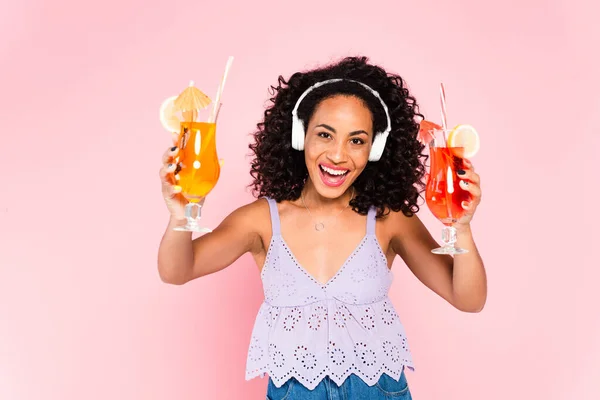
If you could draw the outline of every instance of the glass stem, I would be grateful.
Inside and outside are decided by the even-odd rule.
[[[201,205],[197,203],[188,203],[185,208],[185,216],[188,221],[189,225],[195,225],[199,222],[201,215]],[[194,209],[195,209],[197,208],[196,216],[194,216]]]
[[[446,226],[443,228],[442,235],[442,242],[444,243],[444,247],[456,247],[454,246],[457,240],[457,229],[452,226]]]

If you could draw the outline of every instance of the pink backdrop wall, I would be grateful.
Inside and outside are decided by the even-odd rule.
[[[228,55],[236,56],[224,94],[218,134],[218,150],[225,163],[221,179],[205,206],[205,222],[214,226],[236,206],[252,200],[248,192],[248,136],[261,116],[268,88],[278,76],[358,52],[404,76],[430,118],[438,117],[437,84],[445,81],[451,123],[474,123],[482,137],[482,152],[473,160],[483,180],[484,199],[473,226],[489,275],[489,302],[481,315],[460,314],[426,289],[397,261],[392,297],[407,328],[418,369],[408,377],[415,399],[596,399],[600,397],[600,336],[598,274],[598,177],[595,169],[600,141],[600,105],[598,5],[582,0],[484,2],[378,1],[353,5],[345,1],[251,2],[181,0],[177,2],[131,0],[94,2],[32,0],[0,4],[0,269],[0,398],[9,400],[190,399],[263,398],[267,380],[244,381],[245,359],[252,323],[262,297],[257,267],[246,256],[227,270],[178,288],[161,283],[156,272],[156,251],[167,220],[157,176],[161,156],[170,139],[157,120],[157,108],[164,98],[180,91],[191,78],[210,95],[214,94]],[[420,216],[438,238],[440,225],[424,207]]]

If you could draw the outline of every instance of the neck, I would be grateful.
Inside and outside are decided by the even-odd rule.
[[[308,179],[302,191],[302,195],[306,206],[313,210],[327,213],[346,208],[354,195],[354,189],[351,187],[339,197],[335,198],[326,198],[319,194],[311,180]]]

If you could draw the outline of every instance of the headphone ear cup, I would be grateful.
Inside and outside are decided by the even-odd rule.
[[[384,150],[387,138],[387,133],[376,133],[374,139],[369,156],[369,161],[375,162],[380,160]]]
[[[304,150],[305,131],[303,122],[295,114],[292,119],[292,130],[291,134],[292,136],[291,140],[292,144],[292,148],[300,151]]]

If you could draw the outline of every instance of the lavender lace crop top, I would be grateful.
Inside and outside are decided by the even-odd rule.
[[[350,374],[354,374],[370,385],[374,385],[383,373],[398,380],[404,366],[414,369],[404,329],[387,293],[394,277],[388,267],[386,258],[375,235],[375,208],[368,211],[366,235],[335,275],[325,284],[319,283],[299,264],[281,235],[277,204],[273,199],[267,198],[271,212],[272,237],[261,274],[265,299],[259,309],[253,329],[247,359],[246,380],[267,374],[278,388],[292,376],[311,391],[327,375],[339,386]]]

